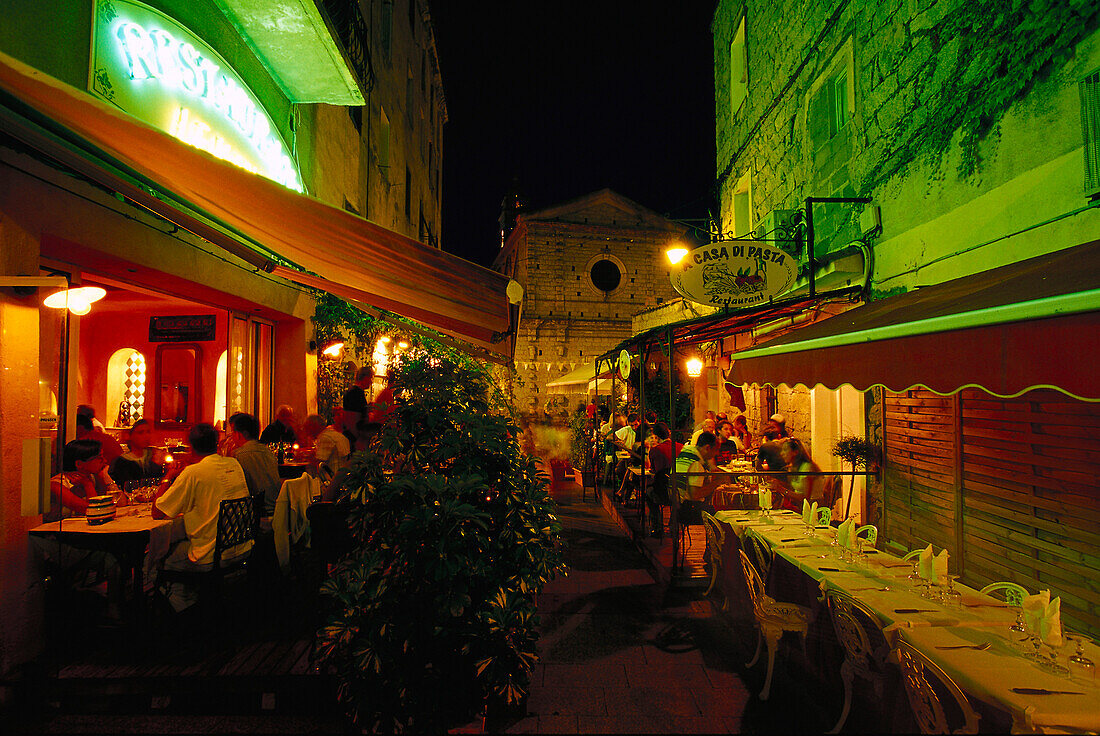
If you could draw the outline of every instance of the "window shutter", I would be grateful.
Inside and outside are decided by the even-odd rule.
[[[1089,197],[1100,193],[1100,69],[1087,76],[1079,82],[1079,90],[1081,101],[1081,114],[1084,151],[1084,193]]]

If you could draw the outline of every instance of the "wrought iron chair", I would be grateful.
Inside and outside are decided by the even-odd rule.
[[[722,563],[722,548],[725,541],[725,530],[715,517],[704,510],[701,514],[706,535],[709,554],[708,560],[710,564],[710,584],[703,596],[709,596],[716,584]],[[722,610],[727,609],[728,601],[723,601]]]
[[[905,561],[909,561],[916,557],[920,557],[919,556],[923,550],[921,549],[915,549],[905,554],[902,559]]]
[[[765,594],[763,581],[745,552],[741,549],[740,554],[741,563],[753,608],[758,630],[757,648],[753,657],[745,666],[752,667],[759,660],[762,648],[766,643],[768,656],[767,671],[764,684],[759,696],[760,700],[767,700],[770,694],[776,652],[782,635],[786,632],[797,633],[803,646],[811,618],[810,609],[790,603],[779,603]]]
[[[225,552],[248,542],[256,540],[259,528],[256,498],[251,496],[220,501],[213,560],[209,569],[195,570],[159,570],[157,585],[175,582],[197,585],[199,589],[200,603],[209,603],[202,598],[213,598],[220,601],[223,578],[227,572],[245,569],[250,555],[248,551],[223,561]]]
[[[817,513],[817,517],[814,521],[815,526],[830,526],[832,518],[832,509],[828,507],[820,507]]]
[[[999,592],[1003,594],[1003,598],[1009,605],[1017,608],[1022,607],[1024,598],[1028,595],[1027,590],[1018,584],[1006,581],[1002,581],[992,583],[982,588],[980,592],[985,594],[992,595]]]
[[[837,724],[827,733],[836,734],[842,729],[850,712],[855,678],[858,677],[872,684],[877,702],[881,702],[888,672],[887,659],[891,650],[882,633],[883,624],[876,615],[847,593],[832,588],[824,590],[824,597],[837,638],[844,650],[845,657],[840,669],[845,691],[844,703]]]
[[[742,548],[747,550],[750,561],[754,566],[762,580],[766,581],[770,573],[770,569],[774,554],[764,539],[750,530],[745,535],[742,540]]]
[[[864,536],[871,546],[875,546],[877,543],[878,530],[876,526],[868,524],[857,528],[854,533],[856,537]]]
[[[940,668],[919,651],[900,639],[892,654],[900,666],[902,679],[913,714],[922,733],[929,734],[977,734],[979,716],[970,705],[966,696],[956,683]],[[950,716],[944,706],[944,701],[949,696],[954,707]],[[963,725],[955,726],[961,720]]]

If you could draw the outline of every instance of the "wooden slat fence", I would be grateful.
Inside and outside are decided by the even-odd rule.
[[[1016,399],[1000,399],[978,389],[968,389],[953,397],[939,397],[923,390],[886,395],[885,537],[909,549],[931,543],[949,548],[965,582],[976,587],[998,580],[1011,580],[1032,591],[1048,588],[1062,598],[1064,623],[1068,626],[1100,636],[1100,405],[1076,401],[1054,391],[1035,391]]]

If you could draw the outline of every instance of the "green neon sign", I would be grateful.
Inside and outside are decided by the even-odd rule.
[[[89,90],[124,111],[200,149],[300,192],[304,190],[294,157],[258,99],[228,63],[198,36],[166,15],[135,0],[95,0]]]

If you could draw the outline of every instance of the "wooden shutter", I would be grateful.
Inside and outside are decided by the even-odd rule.
[[[1005,579],[1022,585],[1030,591],[1046,589],[1062,597],[1062,620],[1071,628],[1100,634],[1100,463],[1100,404],[1076,401],[1054,391],[1033,391],[1018,399],[1000,399],[977,389],[961,392],[964,542],[966,546],[965,582],[977,586]]]
[[[954,557],[958,548],[955,537],[957,476],[954,397],[943,397],[926,390],[912,390],[899,394],[884,392],[884,415],[886,453],[884,469],[886,536],[890,542],[910,550],[932,544],[937,548],[947,548]]]
[[[1079,88],[1084,149],[1085,193],[1087,197],[1100,193],[1100,69],[1079,81]]]

